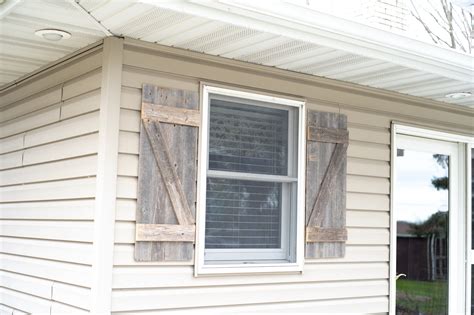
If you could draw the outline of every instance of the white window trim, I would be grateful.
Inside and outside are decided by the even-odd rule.
[[[463,246],[455,246],[458,251],[449,255],[462,255],[461,263],[465,266],[449,266],[449,274],[462,273],[466,281],[453,281],[451,276],[449,280],[449,286],[454,288],[455,295],[450,293],[448,304],[449,304],[449,313],[464,313],[464,311],[470,311],[470,295],[469,295],[471,283],[470,274],[471,263],[470,259],[472,255],[468,255],[470,241],[471,233],[469,229],[471,219],[469,216],[471,212],[468,207],[470,192],[466,190],[469,187],[466,175],[467,174],[469,153],[466,153],[467,149],[474,143],[473,137],[444,132],[431,129],[408,125],[402,123],[392,122],[391,135],[391,160],[395,162],[397,149],[397,135],[402,135],[413,136],[427,139],[444,141],[457,143],[459,174],[450,174],[454,179],[459,194],[454,196],[450,190],[450,207],[459,209],[453,221],[450,212],[450,230],[457,230],[459,232],[455,237],[451,237],[449,247],[456,241]],[[391,178],[390,223],[390,277],[389,281],[390,307],[389,314],[396,314],[396,308],[396,226],[395,217],[393,212],[395,203],[394,187],[396,180],[395,175],[396,162],[391,166]]]
[[[305,145],[306,141],[305,126],[306,117],[304,101],[277,97],[239,90],[202,84],[201,85],[201,124],[199,134],[199,144],[198,171],[196,221],[195,268],[195,276],[218,274],[278,273],[297,273],[302,272],[304,259],[305,195]],[[209,127],[209,94],[216,94],[287,106],[297,107],[299,112],[298,129],[298,158],[297,179],[281,175],[279,179],[289,182],[297,181],[296,222],[296,240],[292,243],[296,244],[295,253],[295,262],[291,263],[284,261],[272,261],[268,263],[247,264],[227,262],[225,263],[205,264],[204,258],[205,248],[205,234],[206,186],[208,159],[208,135],[207,131]],[[260,180],[271,180],[280,176],[266,175],[258,175]],[[211,171],[217,176],[226,174],[219,171]],[[242,176],[250,178],[253,174],[242,174]]]

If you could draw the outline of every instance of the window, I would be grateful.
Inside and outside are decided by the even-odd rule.
[[[303,128],[303,102],[207,86],[203,86],[203,119],[200,140],[200,154],[198,240],[196,255],[197,274],[202,273],[269,271],[298,271],[303,249],[304,193],[303,170],[304,165]]]

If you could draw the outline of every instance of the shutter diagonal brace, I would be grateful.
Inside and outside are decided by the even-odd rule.
[[[159,122],[151,122],[147,119],[143,119],[143,123],[153,151],[158,167],[160,170],[162,178],[166,188],[177,219],[180,225],[191,225],[195,224],[195,221],[183,191],[181,183],[171,162],[168,149],[168,145]]]
[[[327,195],[334,189],[335,182],[335,178],[337,173],[343,164],[343,158],[348,146],[347,143],[337,143],[333,152],[326,172],[320,187],[318,194],[311,211],[311,214],[308,220],[307,225],[315,226],[319,226],[322,222],[323,218],[322,215],[323,211],[318,211],[318,209],[323,209],[327,204],[330,198],[323,198]]]

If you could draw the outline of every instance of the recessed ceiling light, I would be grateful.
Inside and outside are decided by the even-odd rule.
[[[36,35],[50,41],[58,41],[62,39],[67,39],[71,37],[71,33],[62,30],[54,29],[42,29],[36,31],[35,34]]]
[[[456,99],[460,99],[465,98],[472,96],[472,93],[468,92],[457,92],[453,93],[450,93],[445,95],[446,98]]]

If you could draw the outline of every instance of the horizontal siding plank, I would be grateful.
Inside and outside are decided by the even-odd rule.
[[[28,294],[47,299],[51,299],[51,294],[53,283],[52,281],[32,277],[5,271],[0,271],[1,286],[10,289],[22,292]]]
[[[98,153],[98,133],[94,133],[47,144],[27,149],[24,152],[23,161],[23,165],[35,164],[58,160],[59,160],[93,154]]]
[[[186,76],[178,76],[167,73],[162,73],[144,68],[130,67],[124,64],[122,76],[122,85],[129,88],[141,89],[143,83],[151,84],[166,88],[175,88],[179,87],[181,89],[199,92],[199,79]]]
[[[352,157],[359,158],[376,160],[385,161],[390,161],[390,147],[387,145],[375,144],[371,143],[351,141],[349,144],[347,153],[348,157]]]
[[[369,229],[367,228],[347,228],[348,236],[347,245],[388,245],[390,236],[388,229],[374,228]]]
[[[52,294],[52,300],[56,301],[84,309],[89,310],[90,308],[90,297],[91,291],[89,288],[85,288],[71,285],[63,283],[54,283]]]
[[[16,151],[18,152],[7,153],[9,154],[0,155],[0,170],[2,170],[17,167],[22,165],[23,157],[23,151]]]
[[[99,123],[99,113],[98,111],[61,121],[57,123],[34,130],[26,133],[24,143],[26,147],[34,146],[51,142],[58,141],[63,139],[70,138],[98,131]]]
[[[138,175],[138,157],[137,155],[125,154],[119,154],[118,157],[118,167],[117,172],[118,176],[130,176],[137,177]]]
[[[121,221],[135,221],[136,216],[136,210],[137,204],[136,200],[132,199],[117,199],[116,204],[116,220]]]
[[[390,224],[390,216],[388,212],[361,211],[348,210],[346,213],[346,225],[350,227],[361,227],[380,228],[380,227],[384,228],[388,228]]]
[[[390,178],[390,165],[388,161],[379,161],[366,159],[354,158],[349,157],[347,163],[347,174],[359,175],[372,176],[377,177]]]
[[[66,100],[78,95],[100,88],[102,75],[101,74],[101,68],[99,68],[94,70],[87,73],[81,75],[67,82],[63,87],[63,100]]]
[[[43,299],[41,298],[24,293],[15,291],[5,288],[0,288],[0,295],[2,298],[2,303],[27,313],[32,314],[50,314],[50,307],[51,303],[50,300]]]
[[[198,314],[307,314],[313,311],[319,314],[348,314],[349,311],[352,314],[366,314],[387,313],[389,308],[389,302],[388,297],[374,297],[374,298],[340,299],[321,301],[290,302],[284,303],[258,304],[242,305],[236,306],[234,305],[219,307],[185,309],[153,310],[140,312],[140,314],[147,315],[177,315]],[[112,314],[128,315],[137,314],[132,311],[130,312],[115,312]]]
[[[137,178],[133,177],[127,177],[119,176],[117,179],[117,198],[130,199],[136,199],[137,197],[137,187],[138,183]]]
[[[388,145],[390,144],[390,131],[387,129],[383,129],[377,130],[358,125],[359,126],[349,125],[349,136],[351,140],[363,141],[364,142],[369,142]]]
[[[382,195],[359,193],[348,193],[347,196],[347,206],[346,204],[347,209],[356,210],[364,210],[385,211],[389,211],[390,204],[390,200],[388,195]]]
[[[390,194],[390,183],[389,179],[385,178],[371,177],[362,176],[348,175],[347,178],[347,191],[350,192],[368,193],[379,194]]]
[[[89,314],[91,313],[87,310],[82,309],[74,307],[61,303],[53,301],[51,304],[51,315],[75,314]]]
[[[126,290],[112,291],[112,311],[152,310],[157,309],[182,308],[230,305],[237,305],[259,303],[273,303],[320,300],[378,296],[388,294],[388,281],[355,281],[351,282],[287,284],[283,285],[262,285],[218,287],[179,288],[173,289]]]
[[[14,186],[0,187],[0,193],[2,197],[2,202],[16,202],[33,201],[54,200],[94,198],[95,196],[95,178],[87,178],[83,179],[76,179],[63,181],[29,184],[18,186]]]
[[[57,103],[61,102],[61,87],[54,87],[54,88],[47,90],[27,98],[16,103],[12,104],[0,112],[0,122],[2,122],[17,118],[31,113]]]
[[[99,109],[100,103],[100,89],[96,89],[81,95],[76,96],[64,102],[61,106],[61,119],[65,119],[80,115],[85,113],[94,111]]]
[[[83,242],[92,242],[93,238],[93,222],[56,221],[36,221],[14,220],[2,220],[0,234],[2,236],[28,238],[51,240],[59,240]]]
[[[134,154],[138,155],[139,139],[139,133],[135,132],[131,132],[121,131],[119,133],[119,153]]]
[[[97,173],[97,155],[89,156],[47,163],[0,171],[0,186],[14,185],[31,183],[66,179],[93,176]]]
[[[92,272],[92,270],[90,266],[81,265],[47,260],[16,256],[5,254],[0,254],[0,258],[2,261],[2,269],[8,271],[56,281],[63,282],[79,286],[90,288]]]
[[[0,203],[0,219],[45,220],[92,220],[94,217],[94,200],[89,200],[56,201],[50,202],[33,202],[11,203]]]
[[[82,243],[58,241],[34,239],[25,239],[6,237],[0,237],[0,253],[37,258],[82,264],[91,265],[93,252],[92,244],[88,243]]]
[[[114,268],[113,285],[113,289],[148,288],[174,288],[178,287],[187,289],[193,287],[235,286],[239,285],[260,284],[282,284],[307,283],[337,281],[376,280],[388,277],[388,263],[322,263],[317,264],[307,264],[304,268],[303,274],[265,274],[246,276],[230,276],[194,277],[193,266],[155,266],[129,267],[125,268],[121,267]]]
[[[134,110],[141,111],[142,95],[141,87],[139,88],[133,88],[122,86],[121,95],[121,108]]]
[[[24,99],[41,91],[43,91],[52,87],[60,85],[76,77],[101,67],[102,61],[102,51],[97,50],[78,58],[71,63],[64,64],[49,72],[48,75],[42,75],[38,76],[33,80],[31,80],[14,88],[8,90],[4,93],[0,95],[2,98],[5,105],[10,104],[19,100]]]
[[[306,260],[304,264],[323,263],[340,263],[363,262],[388,262],[389,252],[388,246],[383,245],[375,246],[350,246],[346,246],[346,254],[344,258],[330,259],[324,259]],[[138,268],[145,266],[174,265],[172,266],[181,265],[192,265],[194,262],[176,263],[146,262],[137,262],[134,258],[134,244],[117,244],[114,248],[114,266],[126,266]]]
[[[141,119],[140,116],[140,112],[134,110],[122,109],[120,111],[120,119],[119,128],[121,131],[138,132],[140,131],[140,123]]]
[[[13,136],[2,139],[0,139],[0,154],[6,153],[22,149],[23,148],[24,138],[24,134],[19,134]]]
[[[1,124],[0,127],[0,138],[3,138],[29,130],[33,129],[59,121],[60,113],[60,106],[53,106],[18,118]]]

